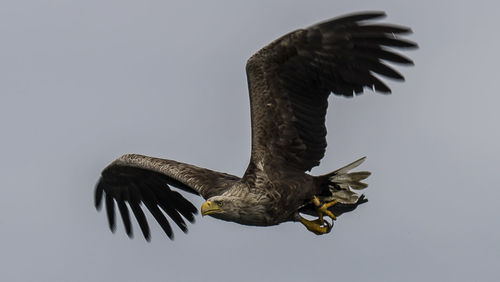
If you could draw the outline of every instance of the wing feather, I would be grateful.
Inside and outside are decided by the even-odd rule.
[[[115,218],[115,211],[114,207],[115,203],[113,199],[110,195],[107,194],[106,197],[106,208],[109,226],[110,229],[113,233],[116,229]]]
[[[146,240],[150,241],[150,230],[144,213],[141,207],[141,202],[150,212],[169,238],[173,239],[173,230],[165,214],[184,232],[187,232],[186,218],[189,222],[194,222],[194,216],[197,212],[196,207],[179,193],[170,189],[170,184],[182,190],[207,198],[220,194],[231,187],[239,178],[234,176],[174,161],[132,154],[120,157],[103,170],[102,175],[95,188],[95,207],[100,210],[102,203],[102,198],[105,198],[106,211],[110,229],[114,232],[116,224],[115,204],[118,208],[127,234],[131,238],[133,233],[129,210],[129,206],[137,221]]]
[[[118,205],[119,209],[122,219],[126,232],[129,237],[133,236],[132,235],[131,223],[128,209],[124,201],[118,201]]]
[[[252,122],[252,151],[251,164],[245,175],[255,172],[255,168],[262,167],[306,171],[319,164],[326,150],[326,133],[325,120],[329,93],[350,97],[363,92],[364,88],[369,88],[377,92],[390,93],[391,89],[377,76],[403,81],[403,75],[387,64],[391,62],[406,65],[413,65],[412,60],[393,51],[393,48],[417,48],[416,43],[398,37],[411,33],[411,29],[403,26],[368,22],[386,15],[382,12],[365,12],[345,16],[320,23],[307,28],[292,32],[276,40],[256,53],[248,60],[246,68],[250,95]]]

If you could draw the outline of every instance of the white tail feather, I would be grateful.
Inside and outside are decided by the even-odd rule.
[[[344,174],[357,167],[363,163],[366,159],[366,156],[365,156],[345,166],[334,171],[333,174],[340,174],[338,175]]]
[[[349,164],[326,175],[330,183],[329,187],[332,194],[332,198],[344,203],[352,203],[356,202],[360,195],[350,190],[361,190],[366,188],[369,185],[360,181],[369,177],[372,174],[368,171],[348,172],[360,165],[365,161],[366,157],[363,157]]]

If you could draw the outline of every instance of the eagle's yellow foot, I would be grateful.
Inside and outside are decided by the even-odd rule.
[[[330,232],[332,228],[332,225],[326,221],[323,221],[325,220],[319,218],[311,221],[304,218],[299,215],[299,221],[310,231],[316,234],[317,235],[321,235],[326,234]]]
[[[336,220],[336,216],[330,211],[329,212],[328,208],[334,205],[338,202],[338,200],[334,200],[330,202],[322,204],[321,203],[321,202],[317,196],[314,196],[313,201],[314,205],[316,206],[316,210],[318,214],[318,221],[319,219],[321,225],[323,225],[324,221],[323,216],[326,215],[333,219],[331,220]]]

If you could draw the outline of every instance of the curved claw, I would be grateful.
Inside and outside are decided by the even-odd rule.
[[[323,234],[326,234],[328,233],[332,230],[333,226],[333,220],[331,224],[327,221],[323,221],[325,222],[327,226],[326,225],[327,230],[326,228],[326,233]]]

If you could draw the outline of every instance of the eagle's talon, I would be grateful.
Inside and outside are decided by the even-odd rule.
[[[331,230],[333,226],[333,224],[331,224],[327,221],[325,221],[321,218],[319,218],[315,220],[308,220],[304,218],[299,215],[299,221],[310,231],[318,235],[328,234]]]
[[[314,196],[313,201],[314,205],[316,206],[316,210],[318,214],[318,216],[322,223],[323,223],[324,220],[323,217],[325,215],[329,216],[332,220],[336,220],[336,217],[328,208],[338,203],[338,200],[334,200],[330,202],[321,204],[321,202],[317,196]]]

